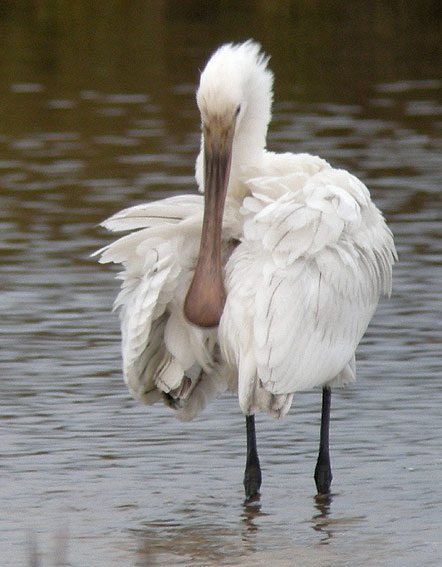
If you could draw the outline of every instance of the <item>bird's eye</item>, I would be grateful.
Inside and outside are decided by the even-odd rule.
[[[239,114],[241,109],[241,105],[238,105],[237,109],[236,107],[235,118],[237,118]]]

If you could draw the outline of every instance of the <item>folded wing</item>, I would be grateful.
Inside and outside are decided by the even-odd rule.
[[[105,227],[113,231],[137,230],[126,235],[99,251],[101,264],[111,262],[122,265],[123,269],[117,277],[122,280],[121,287],[113,308],[120,310],[124,378],[131,394],[137,399],[149,405],[161,398],[177,411],[177,417],[184,420],[191,419],[200,412],[209,401],[226,388],[220,380],[217,369],[219,362],[215,355],[216,335],[214,331],[199,329],[191,325],[184,319],[182,306],[196,260],[200,236],[203,206],[202,197],[189,195],[170,198],[144,205],[132,207],[118,213],[103,223]]]
[[[391,268],[395,255],[392,236],[381,214],[371,201],[366,187],[348,172],[323,167],[311,176],[300,172],[250,180],[253,194],[243,202],[244,237],[227,264],[228,299],[222,321],[222,344],[228,361],[239,366],[238,388],[241,407],[245,413],[252,413],[262,406],[262,389],[274,395],[283,414],[287,409],[289,396],[294,392],[329,383],[343,383],[354,380],[354,356],[355,350],[372,317],[381,294],[389,294],[391,289]]]

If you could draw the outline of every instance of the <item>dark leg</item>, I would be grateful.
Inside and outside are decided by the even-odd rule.
[[[260,465],[257,450],[255,427],[255,415],[246,416],[247,444],[247,457],[244,478],[244,485],[246,498],[246,502],[250,502],[258,498],[262,479]]]
[[[331,403],[331,387],[323,387],[322,409],[319,454],[315,470],[314,477],[317,489],[319,495],[325,495],[329,494],[332,477],[329,448],[330,407]]]

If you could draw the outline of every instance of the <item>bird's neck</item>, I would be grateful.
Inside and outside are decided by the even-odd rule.
[[[230,178],[228,189],[228,196],[242,200],[250,191],[245,182],[251,177],[256,176],[256,173],[262,165],[265,149],[267,125],[248,120],[241,123],[237,131],[233,142]]]
[[[228,188],[227,197],[240,202],[251,192],[246,183],[249,178],[259,175],[264,160],[267,129],[267,121],[266,112],[261,115],[257,114],[254,118],[246,115],[235,133],[232,148],[232,157]],[[203,163],[204,159],[203,138],[201,141],[201,149],[196,162],[196,180],[201,190],[203,190],[204,184],[204,168]]]

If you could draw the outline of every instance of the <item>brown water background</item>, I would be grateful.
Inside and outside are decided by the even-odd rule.
[[[74,566],[252,566],[299,567],[384,566],[419,567],[440,566],[442,555],[442,373],[441,369],[442,243],[442,7],[438,1],[268,1],[36,2],[0,1],[0,169],[1,285],[0,368],[0,565],[27,565],[32,540],[41,554],[41,565],[53,565],[54,554]],[[296,395],[290,414],[280,421],[259,415],[257,427],[264,479],[260,506],[243,507],[244,424],[235,397],[226,394],[190,425],[174,421],[166,407],[137,405],[128,395],[121,376],[118,319],[110,312],[117,288],[112,269],[98,265],[88,255],[110,239],[96,224],[122,207],[175,193],[194,191],[193,166],[199,143],[199,118],[193,96],[201,67],[217,45],[250,37],[259,40],[270,55],[275,77],[275,105],[268,146],[275,151],[313,152],[361,177],[386,216],[396,238],[400,261],[395,270],[393,297],[383,301],[358,350],[358,383],[334,394],[331,439],[334,476],[332,503],[320,506],[314,499],[313,475],[319,426],[320,391]]]

